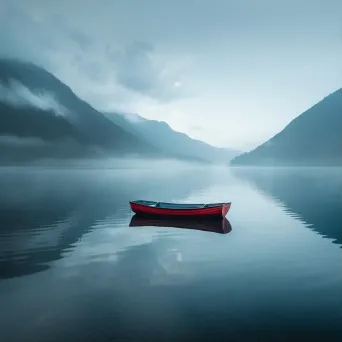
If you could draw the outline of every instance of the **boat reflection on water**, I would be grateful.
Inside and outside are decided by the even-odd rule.
[[[156,227],[179,228],[191,229],[212,232],[221,234],[225,234],[229,233],[232,229],[231,225],[227,218],[205,218],[201,219],[197,218],[163,218],[134,215],[131,219],[129,226],[132,227],[153,226]]]

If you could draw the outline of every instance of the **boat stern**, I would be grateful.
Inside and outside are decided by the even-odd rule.
[[[224,204],[222,207],[222,217],[224,218],[228,213],[230,209],[231,205],[231,203],[226,203],[228,204]]]

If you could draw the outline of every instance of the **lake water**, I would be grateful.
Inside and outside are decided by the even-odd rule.
[[[342,169],[261,169],[195,168],[179,167],[159,169],[113,169],[101,170],[18,168],[0,168],[0,342],[97,341],[305,341],[342,341]],[[233,201],[227,217],[232,229],[227,235],[197,230],[162,227],[129,227],[132,215],[127,202],[133,199],[191,202],[210,202]]]

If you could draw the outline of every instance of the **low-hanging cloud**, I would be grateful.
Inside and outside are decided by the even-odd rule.
[[[53,111],[56,115],[63,116],[68,116],[68,110],[58,103],[53,94],[46,91],[40,91],[39,93],[33,92],[28,88],[19,82],[15,80],[10,80],[8,85],[4,86],[1,82],[0,85],[0,102],[2,102],[15,107],[32,107],[40,109],[44,111]]]

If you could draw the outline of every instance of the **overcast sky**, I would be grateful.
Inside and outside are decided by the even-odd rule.
[[[72,88],[78,95],[98,109],[138,113],[147,118],[166,121],[175,129],[218,146],[232,147],[247,150],[263,142],[276,133],[295,117],[312,105],[342,86],[342,0],[118,0],[0,0],[0,55],[10,57],[20,57],[44,66]]]

